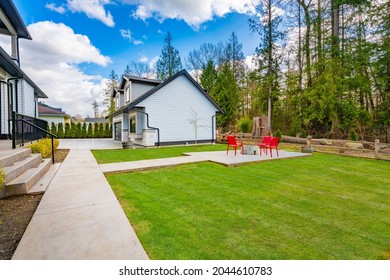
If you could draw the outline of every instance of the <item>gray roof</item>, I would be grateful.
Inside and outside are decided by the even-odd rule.
[[[84,122],[93,123],[105,123],[110,122],[107,119],[103,118],[85,118]]]
[[[0,8],[3,12],[15,30],[17,34],[18,38],[22,38],[31,40],[32,38],[27,28],[12,0],[1,0],[0,3]],[[0,19],[0,34],[11,35],[4,22]]]
[[[129,104],[117,110],[113,115],[115,115],[119,113],[126,113],[130,111],[135,108],[138,104],[152,95],[157,91],[178,77],[182,75],[183,75],[189,79],[189,80],[200,92],[202,94],[215,106],[220,113],[224,114],[224,112],[219,106],[207,93],[191,76],[187,71],[183,69],[179,72],[145,93],[133,101]]]

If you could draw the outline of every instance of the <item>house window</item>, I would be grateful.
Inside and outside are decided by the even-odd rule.
[[[131,116],[130,119],[130,133],[136,133],[136,116]]]
[[[128,88],[130,87],[126,88],[126,102],[129,102],[130,100],[130,88]]]

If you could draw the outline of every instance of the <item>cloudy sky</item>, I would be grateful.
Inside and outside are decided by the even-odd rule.
[[[61,108],[71,115],[92,116],[92,100],[102,102],[105,80],[112,69],[120,76],[130,61],[153,62],[160,55],[165,34],[170,31],[173,38],[173,44],[179,51],[183,62],[191,50],[198,48],[201,43],[226,41],[234,30],[243,46],[245,56],[252,55],[260,39],[249,31],[248,19],[254,16],[255,11],[254,7],[260,0],[92,0],[13,0],[34,39],[32,41],[20,40],[21,67],[50,98],[44,101],[50,105]],[[9,41],[8,37],[0,36],[0,45],[8,51]],[[99,110],[106,109],[101,104]]]

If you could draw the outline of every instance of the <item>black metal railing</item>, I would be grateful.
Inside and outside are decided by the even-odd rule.
[[[51,138],[52,152],[52,161],[54,165],[54,138],[57,138],[57,136],[47,131],[48,125],[47,121],[24,115],[12,111],[12,117],[11,121],[12,127],[12,131],[11,135],[12,139],[12,148],[15,149],[17,145],[23,146],[27,142],[31,142],[37,140],[43,139],[49,137]]]

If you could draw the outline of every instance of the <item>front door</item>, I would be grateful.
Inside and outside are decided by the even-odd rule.
[[[114,124],[114,139],[120,141],[122,141],[122,137],[121,133],[122,129],[122,123],[120,122]]]

